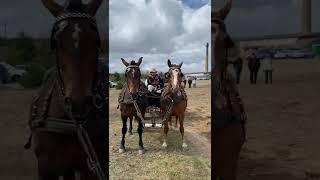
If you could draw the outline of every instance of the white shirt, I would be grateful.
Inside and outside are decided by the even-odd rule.
[[[263,59],[262,63],[263,67],[263,70],[273,70],[272,65],[272,59],[268,57],[264,59]]]

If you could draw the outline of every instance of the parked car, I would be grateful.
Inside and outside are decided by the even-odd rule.
[[[109,86],[110,88],[114,88],[117,84],[117,83],[110,81],[109,82]]]
[[[278,51],[274,54],[274,58],[276,59],[280,59],[289,58],[290,54],[289,56],[290,52],[289,51],[281,50],[279,51]]]
[[[273,54],[272,51],[268,49],[262,49],[257,51],[256,52],[256,57],[259,59],[263,59],[267,56],[269,56],[273,57],[274,56],[274,52]]]
[[[8,76],[6,80],[6,82],[15,82],[21,77],[22,77],[23,74],[27,72],[23,69],[20,69],[13,66],[4,62],[0,62],[0,65],[6,69]]]
[[[297,53],[296,51],[297,55],[296,54],[297,58],[314,58],[315,57],[315,53],[310,49],[301,49],[303,50],[299,50]]]

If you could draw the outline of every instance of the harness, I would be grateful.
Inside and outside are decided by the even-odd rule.
[[[129,99],[126,99],[126,102],[120,102],[118,103],[129,104],[133,104],[135,108],[137,115],[140,119],[142,123],[142,124],[144,128],[145,121],[140,110],[137,100],[139,100],[134,98],[133,97],[131,92],[129,92]],[[131,68],[139,68],[139,66],[135,65],[128,65],[125,72],[126,77],[127,77],[128,69]],[[141,82],[139,82],[139,85],[138,90],[139,88],[138,95],[140,97],[142,96],[146,93],[141,91],[140,92]],[[125,88],[123,93],[125,93],[128,89],[129,88],[127,84],[126,85],[124,88]],[[119,108],[119,104],[117,108],[117,109]],[[125,97],[122,98],[125,99]],[[139,78],[140,80],[140,77]],[[124,94],[123,95],[124,97]]]
[[[167,108],[163,117],[162,123],[167,122],[172,112],[173,105],[180,102],[184,100],[187,100],[187,97],[184,97],[183,94],[180,95],[182,96],[176,96],[173,98],[170,97],[166,98],[161,97],[160,102],[162,104],[169,104],[168,108]],[[164,92],[161,94],[164,95],[168,92],[165,92],[168,91],[170,86],[168,86],[164,89]],[[174,67],[170,67],[168,68],[172,70],[177,69],[179,69],[182,75],[183,75],[180,69],[181,68]],[[180,86],[180,82],[179,85],[180,89],[181,88]],[[182,93],[182,90],[180,90],[181,92]]]
[[[31,107],[33,108],[31,117],[32,117],[30,124],[33,133],[33,130],[38,129],[41,131],[52,131],[57,133],[68,134],[72,134],[76,133],[78,139],[80,144],[87,156],[87,161],[89,169],[96,174],[99,180],[105,180],[106,178],[104,173],[99,162],[95,151],[86,129],[83,127],[88,123],[89,117],[92,113],[94,109],[97,113],[96,114],[102,113],[102,116],[105,116],[103,107],[105,103],[103,97],[105,97],[105,88],[108,87],[103,80],[104,76],[100,77],[103,73],[98,70],[97,77],[95,81],[96,84],[93,90],[94,95],[88,99],[93,101],[85,108],[85,112],[80,114],[75,115],[72,111],[72,103],[70,98],[65,98],[63,81],[60,68],[57,61],[55,72],[55,76],[50,78],[54,78],[54,82],[51,84],[48,92],[44,99],[44,104],[42,104],[43,109],[39,117],[37,117],[37,106]],[[82,13],[67,13],[60,16],[56,19],[51,36],[51,48],[55,50],[56,48],[56,33],[68,25],[58,24],[64,20],[77,18],[84,19],[89,19],[98,34],[98,32],[95,19],[88,14]],[[63,107],[66,115],[68,119],[51,117],[46,117],[48,112],[49,106],[50,103],[54,94],[54,89],[58,87],[58,99],[64,99]],[[26,149],[30,148],[31,144],[32,132],[31,134],[28,142],[25,146]],[[98,39],[98,47],[100,47],[100,39]],[[45,81],[44,84],[48,84]],[[38,119],[33,120],[34,118]],[[44,87],[42,90],[44,91]]]

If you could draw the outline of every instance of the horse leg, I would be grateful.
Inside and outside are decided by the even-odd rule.
[[[254,83],[255,85],[257,81],[257,77],[258,71],[257,69],[254,73]]]
[[[132,130],[132,125],[133,117],[128,118],[130,119],[130,123],[129,132],[130,135],[133,135]]]
[[[122,116],[122,125],[123,123],[122,132],[122,138],[120,147],[119,152],[120,153],[126,152],[125,151],[125,135],[127,131],[127,118],[126,116]]]
[[[170,116],[168,120],[168,121],[171,127],[172,125],[172,117]]]
[[[168,122],[166,120],[164,123],[164,141],[162,145],[163,148],[167,148],[167,136],[169,128],[168,126]]]
[[[176,116],[175,127],[176,128],[177,128],[178,116]]]
[[[139,154],[143,154],[144,152],[144,148],[142,139],[143,127],[142,120],[140,118],[136,117],[134,118],[138,118],[139,122],[138,120],[138,129],[137,129],[139,136]]]
[[[184,114],[181,114],[179,117],[180,126],[180,130],[182,141],[182,148],[187,148],[188,145],[187,144],[185,141],[184,136],[184,124],[183,126],[184,120]]]

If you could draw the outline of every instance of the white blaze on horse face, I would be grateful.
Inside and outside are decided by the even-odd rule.
[[[135,69],[132,69],[132,73],[133,79],[135,74]]]
[[[173,72],[173,87],[176,88],[178,83],[178,79],[179,71],[178,69],[175,69],[171,72]]]
[[[74,31],[72,35],[72,36],[74,43],[74,47],[77,48],[78,48],[79,44],[79,39],[80,41],[79,37],[79,33],[82,31],[79,27],[78,23],[76,23],[74,27]]]

